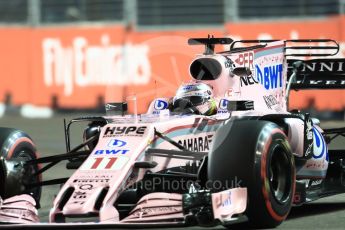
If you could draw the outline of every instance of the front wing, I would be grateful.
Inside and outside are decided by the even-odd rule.
[[[28,195],[16,196],[15,199],[10,198],[0,206],[0,222],[4,224],[0,226],[7,229],[16,228],[50,228],[69,229],[76,225],[81,226],[86,226],[94,228],[132,228],[173,227],[186,226],[198,224],[200,225],[207,224],[197,219],[199,215],[205,217],[205,214],[210,214],[209,218],[209,224],[237,222],[240,216],[245,212],[247,205],[247,188],[233,188],[227,190],[215,193],[211,193],[206,191],[185,194],[163,193],[152,193],[142,197],[127,217],[116,223],[112,222],[103,222],[97,223],[93,222],[85,223],[40,223],[38,217],[37,212],[34,207],[34,204]],[[27,202],[14,201],[22,197]],[[8,206],[11,202],[11,207]]]

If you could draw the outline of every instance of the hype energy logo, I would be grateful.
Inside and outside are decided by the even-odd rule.
[[[281,88],[283,87],[283,66],[282,64],[278,64],[276,65],[272,65],[263,67],[263,68],[258,65],[255,65],[256,76],[256,80],[262,85],[263,85],[266,90]]]

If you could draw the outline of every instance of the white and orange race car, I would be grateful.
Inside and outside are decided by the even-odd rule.
[[[336,55],[340,47],[334,40],[248,40],[234,41],[229,38],[207,38],[189,39],[189,45],[205,44],[205,52],[195,57],[190,66],[191,82],[182,85],[179,90],[188,92],[181,102],[176,104],[167,98],[157,98],[151,104],[146,114],[126,114],[126,103],[110,103],[106,105],[107,115],[103,116],[76,118],[65,124],[66,143],[67,153],[39,158],[35,145],[29,136],[23,132],[12,128],[0,128],[0,145],[1,149],[0,176],[0,222],[50,226],[56,226],[77,219],[79,224],[100,223],[94,226],[111,225],[117,227],[187,226],[191,225],[210,226],[218,224],[229,226],[234,222],[247,221],[253,227],[275,227],[285,220],[291,208],[322,197],[345,192],[343,162],[345,151],[327,149],[330,141],[345,133],[345,128],[320,129],[319,120],[299,111],[288,111],[289,90],[294,89],[320,88],[324,89],[345,88],[344,59],[320,59],[320,57]],[[42,185],[62,184],[50,210],[49,223],[40,223],[36,208],[39,203]],[[42,181],[41,174],[63,160],[67,161],[66,168],[76,170],[71,177]],[[198,86],[205,83],[213,92],[203,91],[210,94],[217,107],[211,114],[205,115],[196,104],[204,100],[198,100]],[[70,127],[77,122],[88,122],[83,134],[84,142],[72,149],[70,142]],[[218,44],[231,46],[228,51],[216,53],[213,48]],[[317,57],[317,59],[299,60],[290,57]]]

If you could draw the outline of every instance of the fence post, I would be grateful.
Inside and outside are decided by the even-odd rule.
[[[28,1],[28,24],[33,27],[37,27],[40,24],[41,16],[40,0],[32,0]]]
[[[345,13],[345,0],[339,0],[339,14],[341,14],[341,15]]]
[[[239,3],[238,5],[239,0],[231,0],[233,1],[224,0],[225,12],[224,11],[225,18],[225,22],[230,21],[238,21],[239,19]]]
[[[137,10],[136,3],[137,5],[137,0],[124,0],[124,19],[126,26],[130,26],[131,27],[136,25],[137,19],[136,14],[137,16]]]

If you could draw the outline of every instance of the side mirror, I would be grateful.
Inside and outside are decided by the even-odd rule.
[[[252,74],[251,70],[247,67],[237,67],[233,69],[232,72],[233,74],[241,77],[246,76],[250,76]]]
[[[114,102],[110,103],[106,103],[105,105],[106,115],[109,116],[120,115],[124,116],[128,109],[127,103],[125,102],[119,102],[115,103]]]

